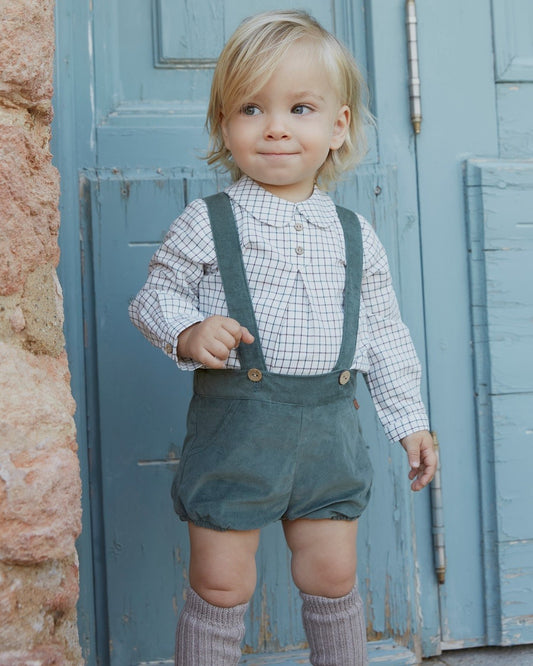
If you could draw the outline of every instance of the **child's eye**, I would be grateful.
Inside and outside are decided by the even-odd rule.
[[[248,116],[252,116],[256,115],[260,112],[258,108],[258,107],[252,104],[246,104],[241,107],[241,113],[244,115]]]
[[[307,113],[311,112],[312,109],[307,105],[303,104],[299,104],[301,105],[297,105],[292,108],[292,113],[298,115],[303,115]]]

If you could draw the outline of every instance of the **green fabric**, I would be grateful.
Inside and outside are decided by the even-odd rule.
[[[362,246],[360,226],[355,214],[338,207],[346,244],[345,312],[343,338],[337,364],[332,372],[316,376],[279,375],[266,370],[244,268],[238,234],[229,199],[224,193],[206,199],[229,313],[255,336],[254,344],[239,346],[241,370],[196,370],[194,381],[194,394],[188,414],[187,431],[180,463],[172,488],[174,507],[180,518],[201,526],[219,530],[230,529],[244,530],[259,528],[279,519],[314,518],[357,519],[367,505],[370,493],[372,469],[354,405],[356,372],[350,371],[349,380],[343,383],[340,377],[350,368],[355,351],[362,267]],[[253,368],[260,370],[263,378],[256,382],[249,380],[248,371]]]

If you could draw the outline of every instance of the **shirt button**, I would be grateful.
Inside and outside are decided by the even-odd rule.
[[[297,255],[301,255],[305,252],[304,251],[303,247],[299,246],[297,246],[295,250]]]
[[[296,222],[298,223],[295,223],[294,227],[296,231],[302,231],[303,229],[303,224],[300,222]]]
[[[340,374],[339,379],[339,383],[340,385],[344,385],[348,383],[351,377],[351,374],[349,370],[345,370]]]
[[[262,373],[259,369],[253,368],[248,371],[247,375],[250,381],[254,382],[258,382],[261,381],[262,377]]]
[[[172,354],[173,352],[173,345],[169,343],[168,342],[165,346],[165,350],[167,354]]]

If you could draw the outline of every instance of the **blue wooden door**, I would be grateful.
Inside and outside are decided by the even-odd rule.
[[[419,46],[425,122],[417,144],[429,386],[432,422],[440,437],[447,558],[446,583],[440,589],[442,646],[452,648],[489,644],[529,643],[533,641],[532,490],[531,484],[533,404],[531,375],[533,310],[531,298],[533,279],[531,269],[533,184],[530,160],[533,155],[531,139],[533,108],[533,4],[528,0],[497,0],[467,3],[456,1],[445,3],[419,3]]]
[[[425,370],[424,391],[442,447],[448,569],[445,584],[439,586],[434,572],[430,496],[427,490],[414,497],[409,490],[404,452],[386,441],[364,386],[360,381],[360,412],[376,474],[372,501],[360,524],[358,576],[366,608],[371,661],[407,665],[446,646],[479,645],[504,640],[489,632],[485,597],[496,585],[483,574],[489,555],[483,551],[483,518],[491,509],[479,499],[490,494],[490,461],[480,467],[470,343],[471,328],[462,172],[464,154],[495,154],[496,120],[480,111],[493,99],[494,80],[489,67],[491,28],[489,3],[479,0],[466,5],[459,0],[418,7],[425,119],[421,136],[415,141],[409,118],[404,0],[337,0],[304,2],[145,0],[95,0],[90,3],[58,3],[58,62],[55,138],[63,185],[62,273],[67,311],[67,335],[76,397],[85,488],[85,528],[80,544],[82,580],[80,626],[88,664],[171,664],[174,628],[187,582],[188,551],[186,530],[173,513],[168,490],[180,455],[191,378],[149,345],[129,323],[126,305],[145,280],[147,264],[171,222],[191,199],[209,194],[222,186],[200,158],[207,142],[203,126],[213,64],[227,36],[244,16],[269,8],[303,6],[347,44],[367,73],[379,129],[368,128],[370,151],[361,168],[334,193],[337,201],[365,214],[386,246],[404,318],[410,327]],[[258,558],[259,582],[249,615],[245,640],[246,663],[297,663],[304,645],[297,594],[289,576],[289,557],[278,525],[264,530]],[[472,84],[476,101],[465,126],[454,106]],[[477,39],[474,60],[463,46],[449,49],[450,34],[462,45]],[[498,596],[490,601],[490,617],[502,617]],[[442,87],[442,80],[460,84],[454,95]],[[457,458],[469,483],[457,481]],[[82,230],[81,253],[77,229],[79,204]],[[513,631],[517,643],[530,634]],[[500,579],[513,571],[510,563]]]
[[[175,519],[168,490],[179,459],[191,381],[191,374],[181,373],[162,355],[146,343],[127,320],[127,303],[144,281],[147,265],[169,224],[189,200],[211,193],[221,186],[199,158],[205,148],[204,115],[214,61],[227,36],[244,16],[280,3],[187,3],[167,0],[95,4],[94,31],[97,163],[80,174],[87,256],[86,301],[92,304],[93,339],[98,415],[96,432],[101,484],[107,623],[110,663],[120,666],[168,659],[172,656],[174,628],[187,583],[188,551],[186,527]],[[364,419],[377,474],[377,494],[361,530],[360,571],[363,594],[368,600],[370,638],[390,638],[376,647],[380,655],[393,648],[391,627],[411,643],[417,603],[400,605],[400,601],[416,595],[412,548],[407,539],[411,521],[402,455],[384,440],[368,398],[362,395]],[[290,580],[289,556],[278,524],[264,531],[258,559],[259,583],[248,620],[244,651],[271,653],[304,646],[298,595]],[[411,208],[416,206],[413,152],[402,157],[402,168],[379,159],[377,135],[369,127],[370,153],[360,172],[338,190],[337,200],[368,215],[389,248],[396,281],[400,284],[399,251],[402,242],[416,267],[418,246],[416,224],[410,229],[397,210],[401,181],[410,181]],[[362,2],[316,2],[307,2],[307,9],[353,48],[364,69],[368,68],[366,23]],[[420,348],[424,349],[420,299],[413,299],[411,317]],[[415,268],[403,277],[412,294],[421,292],[420,272]],[[412,653],[395,647],[395,660],[412,660]],[[403,140],[408,142],[408,125]]]

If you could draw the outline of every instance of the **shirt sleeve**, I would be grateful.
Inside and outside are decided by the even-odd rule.
[[[365,378],[379,417],[388,438],[392,441],[397,441],[411,433],[428,428],[428,419],[420,394],[421,367],[413,345],[409,331],[401,318],[396,296],[394,291],[386,253],[374,230],[364,218],[360,218],[362,227],[364,254],[361,297],[367,316],[369,331],[368,353],[369,367]]]
[[[182,214],[172,224],[161,245],[152,258],[149,264],[147,281],[129,305],[129,315],[132,322],[150,342],[175,361],[180,369],[193,370],[202,366],[198,362],[180,357],[177,347],[177,337],[183,330],[205,318],[199,310],[199,284],[208,266],[215,262],[216,257],[206,205],[203,200],[196,200],[190,203]]]

